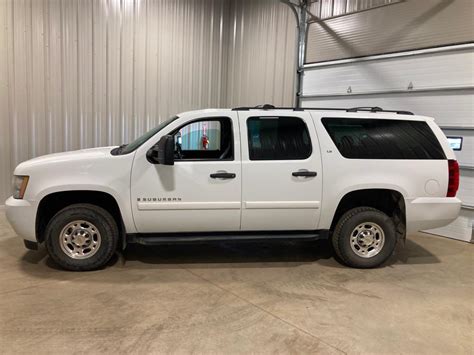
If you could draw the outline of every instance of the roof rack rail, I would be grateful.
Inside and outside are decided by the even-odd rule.
[[[374,106],[376,107],[356,107],[350,108],[345,111],[350,112],[367,111],[374,112],[379,112],[384,110],[380,107]]]
[[[352,112],[365,111],[374,113],[379,112],[386,112],[399,114],[408,115],[414,115],[412,112],[403,110],[385,110],[380,107],[374,106],[376,107],[356,107],[350,108],[345,111],[350,112]]]
[[[291,110],[295,111],[314,110],[332,111],[336,111],[357,112],[362,111],[374,113],[379,112],[383,112],[394,113],[404,115],[413,115],[415,114],[409,111],[399,110],[385,110],[380,107],[364,107],[342,108],[338,108],[308,107],[301,108],[295,107],[276,107],[271,104],[265,104],[249,107],[240,107],[232,108],[233,111],[238,111],[261,110]]]
[[[271,104],[261,104],[263,105],[259,105],[251,107],[237,107],[232,109],[232,110],[237,111],[247,111],[251,109],[271,110],[276,109],[281,109],[283,108],[278,108]]]
[[[232,108],[233,111],[238,111],[261,110],[291,110],[295,111],[314,110],[329,110],[344,111],[347,109],[345,108],[311,108],[289,107],[275,107],[274,105],[268,104],[262,104],[264,105],[260,105],[248,107],[247,106],[239,107]]]

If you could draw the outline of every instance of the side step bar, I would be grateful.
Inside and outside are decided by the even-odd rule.
[[[279,231],[273,232],[252,232],[216,233],[177,233],[143,234],[127,234],[127,243],[135,243],[145,245],[174,244],[183,243],[198,243],[224,241],[259,241],[306,240],[311,240],[328,239],[328,231],[324,230],[318,231],[309,231],[283,232]]]

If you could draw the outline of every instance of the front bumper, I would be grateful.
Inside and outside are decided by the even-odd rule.
[[[444,226],[452,222],[458,217],[461,207],[461,202],[458,198],[436,197],[424,197],[406,201],[407,232],[410,233],[422,230],[432,229]]]
[[[36,204],[26,200],[19,199],[15,199],[11,197],[6,200],[5,204],[6,210],[6,215],[7,219],[17,234],[24,239],[29,241],[36,242],[36,236],[35,229],[37,206]]]

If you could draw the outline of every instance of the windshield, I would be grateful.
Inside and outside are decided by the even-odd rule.
[[[127,154],[135,150],[143,144],[166,126],[178,118],[178,116],[174,116],[169,119],[161,123],[157,126],[144,134],[132,142],[126,145],[122,146],[121,150],[120,150],[119,154]]]

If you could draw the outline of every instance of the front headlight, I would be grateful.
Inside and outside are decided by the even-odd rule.
[[[13,198],[18,199],[23,199],[27,186],[29,178],[29,176],[14,176],[13,179]]]

